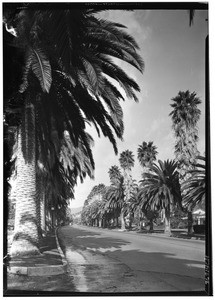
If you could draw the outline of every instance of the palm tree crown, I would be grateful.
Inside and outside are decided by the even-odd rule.
[[[196,205],[205,203],[205,184],[206,186],[205,177],[205,157],[199,156],[196,158],[200,161],[194,165],[194,169],[189,171],[190,175],[191,175],[187,180],[183,182],[182,187],[182,192],[184,192],[183,201],[184,206],[190,208],[188,209],[193,209]]]
[[[112,184],[113,184],[118,181],[119,181],[122,175],[121,174],[120,170],[118,166],[115,165],[111,167],[108,172],[109,174],[110,180]]]
[[[181,195],[180,190],[179,179],[177,170],[177,166],[175,162],[171,160],[168,160],[163,162],[159,160],[158,165],[154,164],[150,168],[151,173],[143,173],[143,179],[141,182],[140,187],[139,198],[145,198],[147,202],[147,206],[154,210],[156,209],[160,210],[162,208],[166,208],[172,205],[181,205]]]
[[[176,139],[175,148],[176,161],[177,161],[181,179],[185,178],[186,171],[190,169],[195,161],[196,157],[199,153],[197,149],[198,133],[197,127],[197,123],[200,117],[201,113],[197,106],[201,103],[201,100],[197,97],[195,92],[191,93],[188,91],[184,92],[179,92],[175,98],[172,98],[173,103],[170,105],[173,109],[169,116],[171,116]]]
[[[156,155],[158,154],[157,149],[157,147],[153,145],[153,142],[148,142],[148,144],[144,141],[141,146],[140,144],[137,151],[138,153],[138,159],[140,163],[143,167],[148,167],[152,165],[152,164],[156,159]]]
[[[188,129],[194,127],[197,123],[200,117],[201,112],[198,108],[197,106],[201,103],[201,100],[197,97],[195,92],[191,93],[190,93],[188,89],[185,93],[180,91],[176,97],[172,98],[173,103],[169,105],[173,108],[173,111],[169,114],[172,118],[173,122],[173,128],[177,133],[180,128],[185,126],[187,130]]]
[[[134,165],[134,156],[132,152],[133,151],[126,150],[124,151],[120,154],[120,156],[119,161],[121,166],[123,170],[131,170],[131,169]]]
[[[125,204],[124,201],[124,180],[122,176],[121,176],[118,181],[116,181],[113,183],[111,185],[107,190],[105,196],[105,197],[107,200],[105,207],[108,210],[121,210],[124,204]]]

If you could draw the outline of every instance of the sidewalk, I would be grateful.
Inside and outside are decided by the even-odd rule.
[[[55,233],[50,233],[42,239],[39,245],[39,250],[40,248],[41,255],[36,256],[32,257],[15,257],[10,260],[8,268],[9,273],[20,275],[37,276],[46,276],[57,275],[62,274],[66,272],[66,262],[62,262],[62,257],[60,253],[60,250],[57,244]]]
[[[4,295],[16,294],[20,295],[21,291],[25,294],[25,291],[31,291],[31,295],[36,294],[34,295],[38,295],[38,292],[45,291],[75,291],[74,286],[72,281],[72,277],[69,277],[67,273],[67,263],[64,257],[60,248],[54,232],[52,232],[42,239],[40,243],[39,247],[41,254],[37,256],[31,257],[17,257],[11,258],[7,267],[4,271]]]

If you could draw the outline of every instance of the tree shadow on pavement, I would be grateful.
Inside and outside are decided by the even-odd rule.
[[[204,267],[205,267],[204,261],[200,261],[193,259],[186,259],[182,258],[178,255],[166,252],[156,252],[156,250],[152,252],[143,248],[138,249],[131,243],[124,240],[98,235],[99,236],[89,236],[91,237],[78,236],[74,239],[74,243],[78,246],[81,245],[88,249],[86,250],[91,250],[98,254],[102,253],[114,258],[120,258],[120,260],[125,262],[128,266],[135,266],[135,269],[144,270],[144,271],[166,273],[183,275],[184,276],[195,276],[193,277],[204,279],[205,271]]]
[[[65,232],[63,233],[64,237],[61,236],[61,233],[59,236],[61,241],[63,239],[65,243],[65,239],[66,239],[66,243],[69,247],[70,244],[74,249],[78,247],[82,249],[85,248],[94,250],[96,249],[103,248],[107,249],[111,247],[113,247],[116,249],[120,248],[122,245],[126,245],[131,243],[121,239],[120,239],[108,237],[103,237],[105,236],[101,233],[96,233],[88,231],[73,231],[71,236],[66,235],[66,238],[65,236]]]
[[[156,239],[153,237],[153,244],[149,245],[140,242],[140,238],[137,236],[136,242],[133,241],[134,236],[132,236],[132,242],[125,240],[122,234],[122,238],[106,236],[101,232],[94,232],[78,230],[70,231],[68,229],[67,234],[72,235],[72,241],[65,238],[64,240],[66,248],[70,248],[85,249],[87,254],[87,250],[94,252],[96,254],[100,254],[128,266],[133,274],[129,279],[132,282],[128,285],[134,284],[136,286],[135,282],[139,282],[138,288],[135,292],[143,292],[148,290],[153,291],[153,287],[157,290],[160,289],[165,292],[165,288],[176,291],[204,291],[204,279],[205,275],[204,254],[195,256],[195,251],[198,255],[198,249],[195,244],[188,253],[185,251],[186,244],[179,249],[177,248],[178,244],[172,245],[168,249],[168,243],[172,244],[172,240],[164,239],[163,252],[156,244]],[[117,282],[124,282],[123,274],[118,278],[115,285],[120,284]],[[149,277],[151,281],[146,282]]]

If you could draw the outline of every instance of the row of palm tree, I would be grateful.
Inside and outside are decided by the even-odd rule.
[[[165,231],[170,233],[170,216],[174,209],[178,209],[188,214],[188,233],[192,234],[192,211],[197,204],[205,202],[205,158],[199,155],[197,147],[198,136],[197,123],[200,117],[200,111],[197,106],[201,103],[195,92],[191,93],[189,91],[183,92],[180,91],[176,97],[172,98],[173,104],[170,105],[173,109],[170,114],[176,139],[175,146],[175,160],[159,161],[155,164],[157,153],[157,147],[153,145],[153,141],[148,143],[144,142],[140,145],[137,151],[137,157],[143,169],[142,179],[138,186],[132,178],[131,173],[131,169],[134,165],[134,157],[132,152],[128,150],[121,152],[119,160],[123,175],[117,166],[112,166],[109,171],[111,185],[107,190],[105,197],[106,204],[104,210],[117,209],[117,213],[121,215],[121,219],[122,229],[125,229],[124,215],[128,215],[131,220],[135,213],[139,213],[139,220],[142,213],[150,219],[150,229],[153,230],[153,221],[156,217],[158,212],[163,211],[165,216]]]
[[[124,178],[117,166],[112,166],[109,171],[111,181],[111,185],[105,188],[101,198],[90,203],[85,203],[82,212],[82,223],[86,225],[97,226],[118,226],[120,217],[121,229],[125,230],[125,219],[128,221],[127,228],[131,228],[132,217],[138,219],[140,223],[139,229],[142,228],[141,223],[145,218],[150,224],[150,230],[153,231],[153,223],[157,218],[162,216],[165,222],[164,232],[171,235],[171,216],[173,216],[175,211],[187,212],[187,208],[193,208],[199,204],[205,204],[205,158],[200,156],[196,159],[200,162],[194,165],[195,169],[191,171],[193,176],[188,178],[181,186],[179,179],[179,173],[177,170],[177,163],[171,159],[163,162],[159,160],[157,164],[155,162],[149,167],[148,172],[144,172],[138,186],[134,180],[130,192],[130,198],[127,202]]]
[[[108,137],[117,154],[116,138],[122,138],[123,132],[123,113],[119,102],[127,97],[138,101],[135,91],[139,91],[139,85],[114,63],[113,58],[120,59],[128,63],[142,72],[144,67],[142,59],[137,52],[138,46],[136,42],[126,31],[123,25],[98,18],[94,15],[99,11],[91,8],[77,9],[55,9],[32,4],[4,4],[3,9],[4,33],[4,124],[7,147],[12,148],[11,140],[15,139],[15,149],[9,149],[10,156],[6,157],[8,169],[6,175],[10,176],[11,158],[13,153],[13,170],[17,180],[16,191],[16,207],[14,236],[11,251],[11,255],[33,254],[38,253],[38,242],[40,237],[41,221],[44,217],[43,205],[49,212],[53,207],[58,211],[61,219],[65,214],[67,205],[67,198],[72,198],[74,189],[78,176],[82,182],[86,175],[93,177],[94,163],[91,149],[93,141],[90,135],[86,131],[86,123],[94,125],[98,133]],[[129,167],[123,167],[124,176],[122,182],[125,193],[126,205],[123,209],[130,204],[130,198],[135,190],[130,172],[132,161]],[[125,90],[125,98],[117,87],[116,82]],[[100,210],[101,215],[104,208],[103,203]],[[6,195],[9,189],[6,181]]]
[[[13,129],[13,134],[17,146],[14,152],[16,180],[16,204],[14,236],[10,255],[34,254],[38,252],[41,204],[43,200],[58,209],[66,204],[66,199],[73,197],[73,192],[78,176],[82,181],[86,175],[93,177],[94,163],[91,149],[93,141],[90,135],[86,131],[86,124],[92,124],[96,128],[98,135],[102,134],[109,139],[113,146],[115,153],[117,153],[116,137],[121,139],[123,135],[123,114],[120,102],[128,98],[138,100],[135,92],[140,90],[136,82],[131,78],[114,62],[113,57],[126,62],[142,72],[144,67],[143,61],[137,52],[139,48],[135,40],[126,31],[125,26],[96,17],[96,10],[90,8],[82,9],[54,9],[32,4],[27,5],[5,4],[3,8],[4,28],[4,72],[8,68],[9,72],[4,81],[5,126]],[[115,83],[119,83],[127,97],[123,96]]]

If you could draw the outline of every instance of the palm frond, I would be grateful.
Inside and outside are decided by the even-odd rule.
[[[23,93],[26,89],[29,83],[28,82],[28,76],[31,69],[39,81],[43,92],[49,92],[51,85],[52,82],[51,67],[50,63],[42,49],[29,47],[28,51],[27,52],[25,65],[23,78],[23,82],[20,88],[20,92]]]

